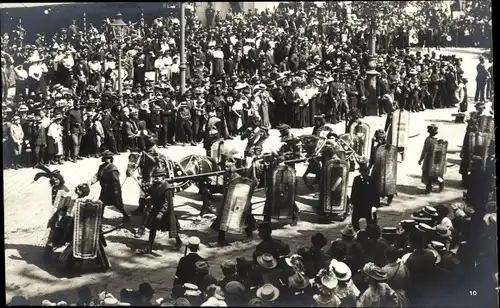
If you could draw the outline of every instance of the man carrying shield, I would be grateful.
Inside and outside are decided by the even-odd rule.
[[[387,144],[385,132],[381,129],[378,129],[375,133],[372,144],[370,159],[368,169],[371,170],[371,175],[373,179],[379,198],[387,197],[387,205],[391,204],[396,193],[397,163],[397,150],[394,146]]]
[[[253,232],[256,228],[256,222],[254,216],[252,215],[251,202],[253,191],[257,184],[256,180],[243,177],[236,173],[234,151],[229,151],[224,153],[225,159],[226,172],[224,175],[224,185],[225,189],[223,198],[223,202],[217,214],[217,218],[211,226],[213,230],[218,231],[218,240],[216,244],[221,247],[230,245],[226,239],[226,232],[237,234],[241,234],[244,229],[248,241],[253,237]]]
[[[437,140],[438,129],[437,125],[431,123],[427,128],[429,135],[425,141],[418,164],[422,166],[422,181],[426,186],[427,193],[430,193],[432,189],[432,184],[437,183],[439,186],[439,193],[444,189],[444,180],[442,177],[446,167],[446,161],[447,141]]]
[[[176,242],[175,248],[180,249],[182,242],[179,236],[180,225],[176,216],[174,209],[173,196],[174,198],[174,188],[167,182],[165,180],[167,176],[167,170],[158,168],[152,173],[152,185],[149,191],[152,206],[151,209],[147,215],[144,226],[149,229],[149,234],[148,247],[141,252],[146,253],[151,253],[152,251],[154,241],[156,237],[157,231],[169,231],[169,238],[175,238]]]

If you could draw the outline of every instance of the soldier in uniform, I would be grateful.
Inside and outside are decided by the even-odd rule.
[[[248,139],[247,144],[244,151],[244,157],[249,158],[254,156],[256,147],[261,147],[264,142],[268,137],[267,132],[261,128],[261,122],[259,118],[254,117],[250,119],[249,127],[241,136],[241,140]]]
[[[211,148],[213,144],[221,138],[221,133],[223,128],[221,119],[217,117],[212,105],[207,105],[207,109],[208,119],[206,123],[205,134],[203,142],[204,142],[204,147],[207,153],[207,156],[211,156]]]
[[[67,119],[67,131],[70,132],[73,148],[73,161],[75,164],[78,159],[83,159],[79,155],[81,143],[84,131],[83,115],[78,102],[74,102],[74,108],[68,112]]]
[[[353,206],[352,219],[351,223],[355,231],[359,231],[359,220],[362,218],[366,219],[367,224],[376,223],[375,217],[373,213],[374,209],[378,207],[380,202],[379,196],[377,195],[373,180],[369,174],[368,164],[365,162],[360,162],[359,167],[360,175],[356,176],[353,181],[350,199],[350,203]]]
[[[387,144],[385,132],[381,129],[378,129],[375,133],[374,138],[372,142],[372,147],[371,152],[368,169],[371,170],[375,162],[377,151],[381,145],[382,146],[383,146]],[[384,196],[381,195],[380,198],[387,197],[387,205],[389,205],[392,203],[394,195]],[[373,171],[372,174],[373,176]]]
[[[431,155],[431,145],[433,140],[437,140],[436,136],[438,132],[438,127],[434,124],[430,124],[427,128],[429,135],[425,140],[424,144],[418,164],[423,166],[422,167],[423,172],[428,169],[428,164],[432,163],[427,157]],[[426,191],[430,192],[432,188],[432,183],[438,182],[439,186],[440,193],[444,188],[444,180],[437,178],[432,179],[428,179],[426,186]],[[422,165],[422,161],[424,164]]]
[[[113,163],[113,152],[107,150],[102,153],[102,163],[93,178],[87,183],[89,187],[99,181],[101,186],[101,190],[99,199],[103,204],[103,215],[105,206],[113,205],[122,213],[124,222],[128,222],[130,218],[129,214],[124,210],[121,187],[119,176],[120,176],[118,168]]]
[[[285,124],[281,124],[278,128],[280,135],[282,145],[278,151],[278,155],[284,160],[288,160],[299,159],[301,156],[300,139],[291,134],[289,126]],[[285,164],[295,169],[295,163],[287,163]]]
[[[179,249],[182,244],[179,234],[180,226],[174,210],[173,198],[174,194],[173,188],[165,179],[167,175],[167,170],[159,168],[153,172],[153,182],[149,192],[150,193],[152,206],[147,216],[145,223],[145,227],[149,229],[149,234],[148,247],[142,252],[147,253],[152,253],[153,244],[156,237],[157,231],[169,231],[169,238],[175,238],[176,242],[175,248]]]
[[[231,181],[240,177],[240,175],[236,173],[235,159],[232,152],[224,153],[225,159],[226,171],[224,175],[224,183],[230,183]],[[220,210],[217,217],[211,227],[213,230],[218,231],[218,238],[217,245],[221,247],[228,246],[229,244],[226,239],[226,231],[221,230],[220,226],[221,222],[222,214]],[[252,232],[256,229],[255,226],[256,222],[254,217],[251,211],[251,206],[247,213],[243,213],[244,220],[246,225],[245,230],[247,240],[251,240],[253,236]],[[255,187],[257,183],[254,183],[254,187]]]

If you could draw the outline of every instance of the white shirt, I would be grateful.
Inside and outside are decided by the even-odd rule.
[[[100,72],[102,68],[102,66],[101,62],[95,61],[90,61],[89,63],[89,67],[92,72]]]
[[[104,68],[106,72],[108,69],[115,70],[116,68],[116,62],[112,61],[105,61],[104,64]]]
[[[219,59],[223,59],[224,57],[224,53],[222,51],[218,50],[216,50],[215,52],[214,50],[212,57],[213,55],[213,58]]]
[[[28,77],[28,73],[21,65],[17,67],[14,70],[16,74],[16,78],[19,80],[26,80]]]
[[[28,70],[28,75],[34,79],[38,81],[39,81],[43,74],[44,73],[48,72],[48,69],[46,65],[42,63],[43,64],[35,64],[30,66]]]
[[[67,68],[68,68],[68,69],[73,67],[74,65],[74,60],[72,56],[65,56],[62,60],[62,65]]]

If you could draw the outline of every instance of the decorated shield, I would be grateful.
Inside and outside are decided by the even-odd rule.
[[[245,177],[238,177],[231,180],[224,194],[222,206],[219,210],[219,230],[234,234],[241,234],[243,231],[245,223],[245,215],[248,211],[251,205],[251,199],[253,195],[254,187],[254,181]]]
[[[446,171],[446,158],[447,152],[448,142],[441,139],[431,139],[430,152],[425,158],[422,176],[422,182],[426,184],[428,183],[429,179],[442,178]]]
[[[270,203],[272,207],[272,218],[277,219],[287,219],[292,217],[293,213],[293,207],[295,202],[296,188],[296,177],[295,170],[288,166],[278,166],[273,170],[272,177],[272,182],[270,183],[271,197]]]
[[[72,214],[72,210],[75,204],[76,200],[76,196],[74,196],[71,192],[67,192],[63,190],[59,190],[56,195],[55,199],[54,200],[53,207],[57,209],[66,209],[67,214],[70,215]]]
[[[476,168],[481,171],[485,171],[488,156],[489,138],[489,134],[485,132],[478,132],[474,133],[469,133],[469,166],[468,170],[473,170]]]
[[[75,258],[86,259],[93,259],[97,256],[98,250],[98,243],[101,229],[103,205],[101,201],[96,201],[88,199],[78,199],[75,206],[74,223],[73,250],[73,254]]]
[[[494,118],[493,116],[485,115],[481,115],[478,120],[478,131],[480,132],[493,133],[494,131]]]
[[[214,142],[211,147],[210,155],[217,163],[221,163],[222,158],[222,154],[224,147],[224,140],[221,140]]]
[[[323,169],[323,177],[322,188],[320,191],[320,199],[322,202],[323,210],[325,214],[340,215],[346,211],[347,199],[347,191],[349,172],[349,165],[346,161],[337,159],[331,159],[326,162]]]
[[[370,126],[363,122],[359,122],[350,127],[350,134],[357,138],[356,146],[355,150],[358,155],[367,157],[369,155],[371,139]]]
[[[408,147],[410,119],[410,114],[407,110],[397,109],[393,114],[391,123],[389,127],[389,130],[387,138],[387,142],[397,147],[398,152],[404,151]]]
[[[374,164],[372,172],[372,177],[375,183],[376,188],[377,192],[380,196],[388,196],[396,194],[397,168],[397,148],[392,145],[386,144],[378,147],[375,153],[375,157]]]

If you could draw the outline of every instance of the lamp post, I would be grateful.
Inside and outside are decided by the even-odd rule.
[[[380,74],[376,70],[376,63],[377,59],[376,50],[376,26],[375,17],[376,16],[372,15],[370,26],[370,33],[371,31],[370,39],[370,52],[369,56],[368,69],[369,69],[366,73],[368,77],[368,83],[369,95],[367,104],[367,115],[376,115],[378,114],[376,90],[376,85],[377,81],[376,77]]]
[[[180,93],[181,97],[184,94],[186,85],[186,70],[185,47],[185,4],[186,3],[182,2],[180,8],[181,12],[180,17],[180,67],[179,65],[180,73]]]
[[[111,24],[114,36],[117,42],[118,46],[118,89],[119,93],[118,96],[120,105],[123,105],[123,97],[122,88],[123,84],[122,75],[122,51],[123,39],[125,34],[125,30],[128,25],[123,21],[121,13],[118,13],[115,18]]]

